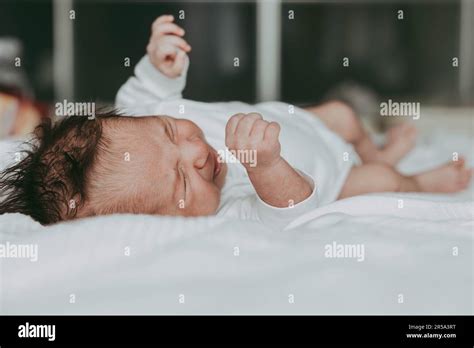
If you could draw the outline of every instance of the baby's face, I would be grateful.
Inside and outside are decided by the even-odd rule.
[[[143,211],[138,212],[151,214],[192,216],[209,215],[216,213],[220,200],[220,192],[224,183],[226,168],[225,164],[218,162],[217,152],[206,142],[202,130],[194,123],[188,120],[180,119],[164,116],[129,118],[125,124],[120,126],[111,125],[104,127],[104,133],[112,142],[114,148],[125,154],[123,172],[116,176],[116,180],[122,180],[124,184],[132,187],[132,196],[137,198],[135,204],[143,205]],[[129,162],[125,161],[127,151],[129,155]]]

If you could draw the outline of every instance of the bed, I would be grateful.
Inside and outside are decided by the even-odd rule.
[[[37,262],[24,258],[0,258],[0,314],[469,314],[473,313],[473,271],[474,187],[472,183],[467,191],[450,195],[418,194],[372,194],[345,199],[315,210],[295,220],[284,231],[274,232],[255,222],[227,220],[219,217],[179,218],[138,215],[120,215],[96,217],[44,227],[20,214],[0,215],[0,243],[13,243],[39,246]],[[470,165],[474,165],[472,135],[439,130],[422,135],[415,149],[399,166],[406,173],[428,169],[450,159],[454,150],[465,155]],[[358,245],[364,247],[363,258],[328,256],[327,250],[335,245]],[[9,162],[16,146],[12,141],[0,143],[3,165]]]

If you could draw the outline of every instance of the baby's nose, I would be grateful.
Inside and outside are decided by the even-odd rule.
[[[197,169],[202,169],[207,163],[210,152],[209,148],[205,142],[199,137],[194,138],[190,139],[186,142],[186,146],[184,150],[185,154],[184,154],[187,158],[191,165]]]

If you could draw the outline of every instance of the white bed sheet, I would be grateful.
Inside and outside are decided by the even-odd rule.
[[[467,191],[454,195],[398,194],[382,194],[361,196],[339,201],[316,210],[298,219],[288,230],[276,233],[254,222],[225,220],[217,217],[184,219],[180,218],[123,215],[91,218],[44,227],[19,214],[0,215],[0,243],[37,244],[39,249],[38,262],[32,262],[26,259],[0,258],[0,313],[5,314],[184,314],[473,314],[473,233],[474,225],[473,184]],[[472,166],[472,139],[441,134],[422,140],[417,148],[400,166],[404,172],[426,169],[449,159],[455,149],[464,154]],[[345,244],[364,244],[365,260],[325,258],[325,246],[334,242]],[[403,199],[403,208],[399,208],[399,199]],[[453,255],[453,248],[457,248],[459,255]],[[130,257],[124,254],[128,246]]]

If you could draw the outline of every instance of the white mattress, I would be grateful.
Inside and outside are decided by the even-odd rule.
[[[226,220],[222,218],[181,218],[122,215],[92,218],[43,227],[18,213],[0,216],[0,243],[38,244],[38,262],[15,258],[0,258],[0,314],[107,314],[111,313],[160,314],[446,314],[473,314],[473,265],[472,261],[474,217],[473,184],[468,191],[454,195],[404,194],[380,194],[355,197],[324,206],[296,220],[288,230],[276,233],[254,222]],[[472,167],[472,138],[439,133],[421,139],[416,149],[399,167],[406,172],[427,169],[450,159],[454,148],[466,155]],[[365,259],[360,262],[352,258],[325,258],[325,246],[334,242],[341,244],[360,244],[365,246]],[[399,199],[403,199],[403,208],[399,208]],[[458,256],[453,255],[453,248],[457,248]],[[129,246],[130,256],[124,254]]]

